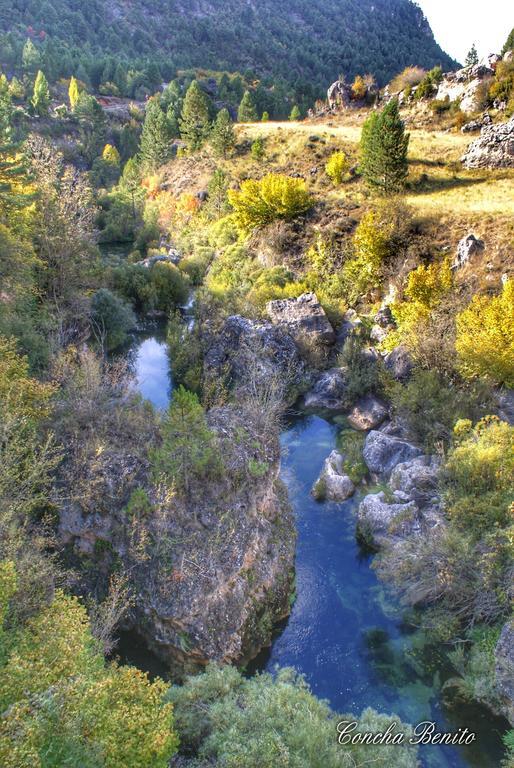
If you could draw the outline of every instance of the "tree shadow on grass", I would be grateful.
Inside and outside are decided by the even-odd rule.
[[[487,181],[486,177],[472,178],[464,178],[457,176],[453,176],[449,178],[437,178],[431,177],[426,174],[422,174],[420,178],[414,182],[410,182],[407,186],[408,191],[412,194],[424,194],[448,191],[450,190],[475,186],[483,183]]]

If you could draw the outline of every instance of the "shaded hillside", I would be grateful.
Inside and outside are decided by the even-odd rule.
[[[4,33],[12,33],[2,46],[3,58],[16,57],[16,49],[29,33],[40,47],[48,44],[48,38],[60,49],[63,42],[74,52],[100,52],[130,59],[149,58],[161,61],[166,77],[175,68],[203,67],[234,72],[252,70],[260,77],[282,78],[299,90],[313,88],[317,93],[341,72],[352,78],[356,73],[372,72],[382,85],[406,65],[417,64],[428,68],[440,63],[446,70],[455,64],[438,45],[420,8],[409,0],[265,0],[259,3],[246,0],[94,0],[82,4],[73,0],[17,0],[13,3],[0,0],[0,27]]]

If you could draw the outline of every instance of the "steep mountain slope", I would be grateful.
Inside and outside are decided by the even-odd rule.
[[[407,65],[416,64],[429,68],[440,63],[446,70],[455,64],[437,44],[421,9],[410,0],[248,0],[90,0],[86,3],[75,0],[0,0],[0,30],[13,33],[18,39],[29,34],[66,42],[70,47],[126,56],[129,60],[138,57],[156,58],[178,68],[201,67],[232,71],[253,70],[259,76],[281,77],[289,84],[308,83],[316,88],[324,87],[341,72],[352,78],[356,73],[372,72],[381,84]]]

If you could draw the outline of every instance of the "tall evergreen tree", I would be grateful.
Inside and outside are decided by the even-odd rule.
[[[171,155],[171,142],[172,138],[168,122],[157,98],[153,98],[147,103],[145,120],[141,136],[140,145],[140,152],[143,164],[146,170],[153,172],[160,166],[167,162]]]
[[[13,213],[28,205],[33,198],[27,191],[27,168],[23,157],[20,152],[21,147],[13,138],[12,122],[13,112],[11,99],[6,78],[2,76],[0,80],[0,223],[10,225],[20,223]]]
[[[256,122],[258,119],[257,112],[250,92],[246,90],[241,100],[238,111],[238,122],[243,123],[247,123]]]
[[[297,121],[301,119],[301,113],[299,107],[295,104],[292,109],[289,116],[289,120],[292,121]]]
[[[469,67],[477,65],[479,61],[478,53],[474,42],[466,57],[465,63],[465,67]]]
[[[225,108],[218,112],[213,128],[210,141],[216,154],[221,157],[226,158],[235,145],[235,137],[233,125],[228,110]]]
[[[75,110],[75,113],[78,118],[81,132],[83,152],[91,163],[100,153],[105,143],[106,125],[106,118],[102,107],[92,95],[82,92],[79,97]]]
[[[510,33],[503,47],[502,52],[502,56],[509,51],[514,50],[514,28],[513,28]]]
[[[27,38],[22,54],[22,62],[23,68],[26,73],[31,75],[35,74],[41,63],[41,57],[40,53],[30,38]]]
[[[398,100],[392,100],[384,108],[381,113],[373,112],[363,126],[361,137],[361,146],[360,169],[367,183],[385,194],[392,194],[398,192],[403,188],[408,172],[407,155],[410,135],[405,133],[405,127],[399,113]]]
[[[190,150],[195,151],[201,147],[208,136],[210,128],[209,113],[209,101],[195,79],[189,87],[186,94],[180,120],[180,130],[182,138],[186,141]]]
[[[40,116],[47,116],[50,102],[50,95],[48,83],[44,73],[40,70],[38,70],[34,86],[33,96],[31,100],[31,103],[35,113]]]

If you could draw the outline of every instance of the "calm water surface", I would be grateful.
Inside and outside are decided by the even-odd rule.
[[[273,670],[276,665],[294,667],[305,675],[314,693],[327,700],[336,712],[358,714],[368,705],[384,713],[394,713],[408,723],[435,720],[439,729],[454,731],[465,727],[477,733],[477,743],[468,747],[424,747],[421,756],[423,768],[498,768],[503,754],[501,736],[508,728],[507,722],[493,716],[483,707],[450,702],[443,697],[442,684],[454,674],[442,649],[427,645],[422,634],[405,625],[397,604],[387,595],[371,567],[371,557],[360,550],[355,539],[355,499],[342,504],[316,502],[310,495],[310,490],[322,467],[324,460],[336,445],[338,426],[318,416],[297,415],[291,419],[282,436],[282,473],[297,517],[298,537],[296,564],[297,598],[288,621],[279,627],[272,647],[260,654],[248,671]],[[167,406],[174,386],[163,333],[137,334],[131,349],[130,358],[139,391],[159,409]],[[130,649],[131,639],[122,638],[121,654],[139,666],[155,672],[155,660],[140,647]]]

